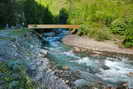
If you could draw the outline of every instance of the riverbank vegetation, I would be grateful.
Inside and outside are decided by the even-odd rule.
[[[0,88],[5,89],[19,89],[17,88],[21,89],[19,88],[26,89],[36,89],[36,85],[35,84],[32,80],[28,75],[27,73],[27,69],[25,65],[19,61],[19,64],[18,61],[13,59],[14,60],[7,61],[3,63],[4,62],[0,62],[0,75],[1,73],[0,77],[1,75],[0,79],[1,81],[0,86],[1,84]]]
[[[133,8],[133,2],[130,0],[131,1],[117,0],[92,0],[94,1],[86,0],[78,1],[77,2],[73,7],[72,11],[69,16],[68,22],[74,24],[81,24],[81,31],[80,29],[81,34],[86,35],[90,37],[92,37],[96,39],[97,40],[113,40],[118,39],[116,40],[121,40],[125,47],[132,47],[133,45]],[[79,6],[81,7],[78,7]]]
[[[133,1],[131,0],[81,0],[53,0],[6,0],[2,0],[0,5],[1,9],[0,11],[1,15],[0,16],[1,22],[0,24],[13,24],[24,23],[25,25],[30,24],[66,24],[64,23],[73,24],[77,24],[81,25],[81,29],[79,29],[79,34],[94,38],[94,39],[103,41],[106,40],[114,40],[119,42],[117,43],[121,42],[120,44],[124,45],[124,47],[133,47]],[[2,11],[6,9],[8,12]],[[3,6],[7,5],[7,7]]]

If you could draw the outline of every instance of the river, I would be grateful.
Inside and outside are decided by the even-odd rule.
[[[74,53],[73,51],[73,47],[70,47],[64,44],[61,40],[64,36],[70,34],[68,30],[62,29],[54,29],[49,32],[40,33],[42,34],[42,40],[39,40],[34,31],[30,32],[27,32],[28,29],[24,29],[20,30],[4,30],[0,31],[0,62],[2,63],[4,62],[12,66],[10,67],[16,68],[20,67],[20,64],[25,65],[26,65],[27,73],[32,80],[39,84],[37,89],[46,89],[43,87],[47,87],[49,89],[95,89],[93,88],[88,88],[89,86],[93,86],[96,88],[101,89],[105,89],[104,87],[112,86],[113,87],[118,87],[122,83],[126,83],[129,81],[130,86],[132,86],[132,78],[128,77],[128,73],[133,71],[133,58],[128,59],[130,58],[127,56],[115,56],[117,57],[109,56],[92,56],[92,55],[85,52],[83,53]],[[6,86],[7,88],[7,83],[5,83],[2,87],[0,84],[0,89],[5,89]],[[14,80],[15,81],[19,79],[16,79],[11,81],[8,83],[14,84]],[[0,79],[0,83],[2,83],[3,79]],[[17,72],[13,74],[18,76]],[[103,88],[96,87],[99,86]],[[16,88],[12,88],[10,89],[14,89]],[[120,89],[124,89],[126,88],[122,88]]]
[[[133,61],[131,61],[132,58],[125,57],[121,56],[117,57],[105,56],[92,56],[86,53],[74,53],[72,47],[70,47],[62,43],[61,40],[65,35],[70,34],[69,31],[68,31],[64,29],[54,29],[50,32],[44,33],[43,36],[43,48],[48,50],[48,59],[50,59],[50,61],[54,62],[54,63],[57,68],[62,68],[60,67],[66,66],[68,67],[70,72],[74,72],[78,71],[80,72],[78,76],[80,76],[72,82],[76,85],[74,86],[80,87],[85,85],[89,85],[89,86],[93,85],[98,82],[99,82],[105,85],[106,86],[111,86],[115,87],[121,84],[121,83],[125,83],[128,82],[128,74],[129,72],[133,72]]]

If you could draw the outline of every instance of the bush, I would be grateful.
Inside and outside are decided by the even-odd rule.
[[[127,27],[127,25],[124,19],[125,18],[119,18],[115,20],[114,20],[111,25],[111,29],[112,33],[122,35],[124,35]]]
[[[82,25],[80,30],[81,34],[86,35],[99,41],[101,41],[108,40],[112,38],[111,33],[110,33],[108,28],[107,27],[100,24],[98,24],[92,23],[94,24]]]
[[[117,34],[123,36],[124,36],[124,37],[123,41],[124,39],[123,43],[125,47],[133,47],[133,18],[127,17],[123,18],[120,18],[115,20],[112,24],[111,29],[112,33]]]
[[[130,23],[127,28],[125,32],[125,38],[123,42],[124,46],[127,47],[133,47],[133,23]]]
[[[0,77],[1,75],[0,80],[0,82],[4,82],[3,83],[0,87],[0,88],[5,89],[35,89],[36,87],[34,82],[33,84],[33,82],[26,72],[27,70],[25,65],[19,61],[18,62],[15,60],[9,60],[11,61],[1,62],[0,63],[0,75],[1,73]]]

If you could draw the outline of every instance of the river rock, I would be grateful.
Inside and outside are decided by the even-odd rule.
[[[74,85],[77,87],[82,87],[86,85],[88,85],[88,81],[84,80],[85,79],[81,79],[74,81]]]
[[[77,69],[76,73],[80,73],[82,71],[78,70]]]
[[[105,65],[102,65],[102,68],[105,70],[109,70],[111,68]]]
[[[82,47],[81,52],[87,52],[87,49],[83,48]]]
[[[77,47],[74,47],[73,52],[77,53],[81,52],[81,49]]]
[[[48,51],[46,50],[41,49],[40,52],[40,54],[45,55],[47,55]]]
[[[128,87],[128,83],[127,82],[123,82],[122,85],[124,87]]]
[[[69,83],[69,80],[65,80],[65,83]]]
[[[71,69],[67,66],[63,66],[63,70],[68,70]]]

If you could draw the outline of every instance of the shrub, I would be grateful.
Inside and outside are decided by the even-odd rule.
[[[122,35],[124,35],[125,31],[126,31],[127,25],[124,19],[125,18],[119,18],[115,20],[114,20],[111,25],[111,29],[112,33]]]
[[[99,24],[93,23],[94,24],[82,25],[80,31],[83,35],[86,35],[99,41],[101,41],[108,40],[112,38],[111,33],[110,33],[108,28],[107,27],[102,25],[103,24]]]
[[[125,32],[125,38],[123,42],[124,46],[127,47],[133,47],[133,23],[130,23],[127,28]]]
[[[12,61],[0,62],[0,72],[1,76],[0,78],[0,82],[4,82],[3,83],[1,86],[2,89],[35,89],[36,87],[34,82],[33,84],[33,82],[26,72],[27,70],[25,65],[19,61],[20,62],[18,62],[14,60],[10,60]]]
[[[120,18],[115,20],[112,24],[111,29],[112,33],[117,34],[123,36],[124,36],[124,37],[123,41],[124,39],[123,43],[125,47],[133,47],[133,18],[131,17],[126,17],[124,18]]]

